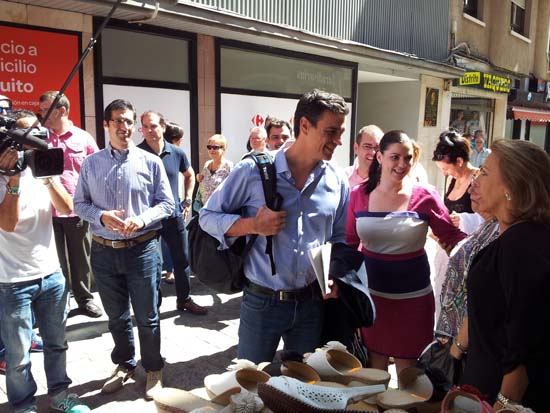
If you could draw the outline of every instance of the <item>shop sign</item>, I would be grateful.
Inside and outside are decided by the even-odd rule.
[[[461,78],[453,80],[453,85],[458,86],[464,86],[487,90],[499,93],[509,93],[511,86],[511,79],[492,74],[476,71],[474,72],[466,72]]]
[[[17,27],[0,24],[0,94],[10,97],[14,109],[25,109],[34,112],[38,112],[38,100],[41,94],[47,91],[60,89],[79,58],[80,35],[76,34],[62,33],[52,31]],[[71,120],[79,127],[81,122],[81,113],[80,78],[77,74],[73,79],[65,93],[70,102]]]

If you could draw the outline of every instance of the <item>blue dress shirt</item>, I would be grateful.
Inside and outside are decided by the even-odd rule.
[[[126,151],[117,151],[108,144],[106,148],[87,157],[83,162],[74,199],[74,209],[78,216],[90,222],[92,234],[111,240],[118,240],[125,239],[122,235],[103,226],[100,220],[101,215],[104,211],[117,210],[124,210],[123,220],[129,217],[139,217],[146,225],[131,238],[138,237],[151,230],[160,229],[162,219],[171,215],[175,206],[169,182],[163,164],[159,157],[142,150],[132,145]]]
[[[265,251],[267,237],[259,236],[245,259],[244,272],[248,279],[257,284],[276,290],[289,290],[298,289],[315,281],[315,274],[308,257],[308,250],[328,242],[345,242],[345,227],[347,206],[349,198],[348,180],[343,172],[330,162],[320,161],[310,174],[302,190],[297,189],[286,160],[285,151],[279,150],[274,159],[277,176],[277,190],[283,197],[282,209],[287,212],[286,223],[283,229],[273,237],[273,252],[277,274],[272,276],[269,258]],[[237,164],[226,179],[215,191],[201,210],[199,222],[202,228],[220,241],[220,248],[227,248],[236,239],[224,236],[228,229],[242,216],[231,212],[242,210],[245,218],[255,216],[259,208],[266,204],[259,171],[253,160],[245,159]]]

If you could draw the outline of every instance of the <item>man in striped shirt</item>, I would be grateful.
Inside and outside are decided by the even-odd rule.
[[[161,159],[136,147],[132,140],[136,119],[136,111],[130,102],[118,99],[108,104],[104,114],[104,126],[108,131],[110,140],[104,149],[87,157],[82,165],[74,201],[76,214],[89,222],[92,233],[91,264],[103,305],[109,319],[109,326],[115,345],[110,357],[117,367],[102,388],[103,393],[111,393],[120,389],[128,379],[132,377],[136,366],[134,338],[130,310],[131,301],[139,333],[142,365],[148,374],[144,398],[150,400],[156,390],[162,387],[161,372],[164,363],[160,353],[160,332],[157,283],[160,276],[160,259],[157,248],[158,238],[157,232],[161,227],[161,220],[171,215],[175,206],[169,182]]]

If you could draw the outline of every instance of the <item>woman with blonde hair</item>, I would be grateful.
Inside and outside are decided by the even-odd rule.
[[[550,336],[550,157],[535,144],[525,141],[498,140],[491,145],[492,152],[486,160],[472,186],[471,199],[478,209],[494,215],[499,222],[500,236],[477,254],[469,270],[467,283],[468,299],[468,341],[461,343],[461,350],[468,353],[463,383],[473,385],[486,395],[497,410],[519,403],[538,412],[548,411],[547,394],[550,384],[550,357],[546,354]]]
[[[203,206],[214,191],[229,174],[233,166],[233,162],[225,158],[224,154],[227,148],[227,139],[222,134],[215,134],[209,138],[207,145],[206,145],[210,159],[204,165],[201,171],[197,176],[197,182],[199,182],[199,192],[197,196],[199,203],[195,202],[194,210],[198,211]]]

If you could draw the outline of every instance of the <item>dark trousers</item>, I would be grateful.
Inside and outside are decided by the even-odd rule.
[[[79,307],[84,306],[87,302],[92,300],[93,296],[90,291],[91,287],[90,246],[90,241],[88,229],[89,223],[77,217],[53,217],[53,225],[58,256],[63,273]]]
[[[162,228],[159,232],[163,241],[167,244],[173,262],[177,302],[181,303],[189,297],[190,289],[190,284],[188,272],[188,245],[185,224],[182,214],[179,214],[175,217],[171,217],[167,218],[162,221]]]

